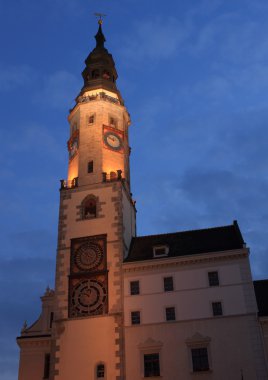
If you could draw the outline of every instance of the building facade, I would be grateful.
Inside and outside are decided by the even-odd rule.
[[[96,46],[86,59],[83,74],[84,84],[69,115],[70,135],[68,142],[69,163],[67,180],[61,180],[57,255],[56,264],[55,290],[47,289],[42,299],[42,312],[40,318],[30,327],[24,326],[17,340],[20,350],[19,380],[82,380],[86,379],[137,380],[146,377],[168,380],[200,378],[205,379],[268,379],[264,340],[267,336],[266,320],[260,324],[257,314],[257,306],[248,257],[249,253],[236,222],[229,226],[171,234],[136,237],[136,211],[130,188],[129,156],[130,152],[128,133],[130,117],[116,84],[117,74],[113,58],[104,45],[105,41],[100,20],[96,40]]]

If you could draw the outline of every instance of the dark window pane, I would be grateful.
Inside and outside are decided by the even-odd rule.
[[[90,115],[88,120],[89,124],[93,124],[94,123],[94,119],[95,119],[94,115]]]
[[[166,308],[166,321],[174,321],[176,319],[175,312],[175,308],[173,307],[170,307]]]
[[[52,325],[54,317],[54,313],[52,311],[50,314],[50,320],[49,327],[52,328]]]
[[[214,272],[208,272],[209,286],[219,286],[219,281],[218,272],[216,271],[212,271]]]
[[[165,247],[157,248],[155,246],[154,251],[154,255],[155,257],[159,256],[163,256],[167,255],[167,252]]]
[[[140,293],[139,285],[139,281],[131,281],[130,284],[130,294],[132,295],[136,295]]]
[[[97,378],[104,378],[105,372],[105,368],[103,364],[99,364],[97,367]]]
[[[221,302],[212,302],[213,315],[215,316],[219,316],[222,315],[222,306]]]
[[[135,312],[131,312],[131,321],[132,325],[135,325],[140,324],[140,312],[138,311],[133,311]]]
[[[195,372],[201,371],[205,371],[209,370],[208,355],[207,348],[194,348],[196,349],[191,349],[192,358],[193,370]]]
[[[117,125],[117,119],[116,119],[112,117],[111,116],[109,121],[111,126],[115,127],[116,129]]]
[[[160,376],[160,372],[159,355],[158,353],[154,354],[145,354],[144,357],[144,377],[149,377]]]
[[[164,280],[164,291],[172,291],[174,290],[173,283],[173,277],[165,277]]]
[[[50,367],[50,354],[45,354],[44,367],[44,374],[43,378],[46,379],[50,378],[49,377]]]
[[[88,173],[92,173],[93,171],[93,161],[89,161],[91,162],[88,162]]]

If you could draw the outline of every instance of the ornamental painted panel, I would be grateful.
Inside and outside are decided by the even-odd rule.
[[[78,317],[99,315],[107,313],[108,298],[107,281],[107,274],[104,274],[92,277],[70,278],[69,297],[69,318]]]
[[[106,253],[106,235],[99,235],[96,236],[72,239],[71,244],[71,257],[69,283],[69,318],[90,316],[104,314],[108,312],[108,277]]]
[[[106,253],[106,235],[100,235],[98,236],[88,237],[84,238],[72,239],[71,246],[71,261],[70,265],[71,269],[71,274],[76,274],[84,272],[93,272],[106,270],[107,266]]]

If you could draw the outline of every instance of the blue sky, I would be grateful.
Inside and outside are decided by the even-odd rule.
[[[267,244],[268,216],[267,197],[268,191],[267,156],[268,126],[268,4],[266,0],[196,0],[163,2],[159,0],[91,0],[46,0],[41,2],[32,0],[0,0],[0,42],[2,51],[0,65],[1,130],[2,142],[0,154],[2,164],[0,170],[1,179],[0,198],[2,215],[0,269],[1,297],[0,371],[4,380],[17,379],[18,351],[15,340],[24,321],[33,322],[38,316],[40,309],[39,299],[48,284],[53,288],[56,246],[59,190],[59,179],[66,177],[67,169],[68,110],[73,106],[75,98],[82,86],[81,72],[84,67],[84,60],[95,45],[96,21],[92,13],[100,11],[107,14],[103,27],[107,42],[106,46],[113,55],[119,75],[118,84],[132,118],[130,137],[132,149],[131,159],[132,191],[137,203],[137,222],[139,235],[209,227],[230,224],[237,219],[246,242],[251,248],[252,273],[255,279],[268,278],[268,251]]]

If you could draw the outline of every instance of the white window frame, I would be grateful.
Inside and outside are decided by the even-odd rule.
[[[166,257],[168,255],[169,251],[169,246],[165,245],[156,245],[158,246],[153,246],[153,252],[154,258]],[[164,249],[166,253],[158,254],[155,252],[159,249]]]

